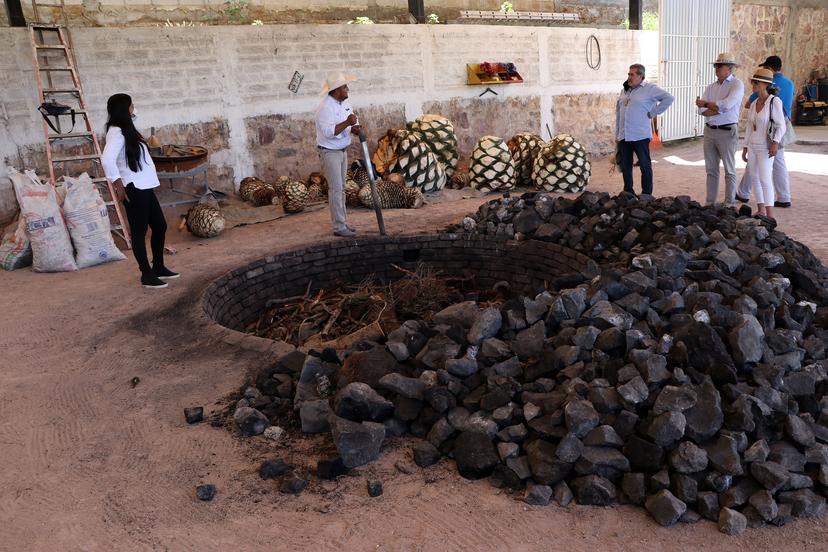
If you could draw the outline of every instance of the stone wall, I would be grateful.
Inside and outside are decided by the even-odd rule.
[[[796,93],[800,91],[812,71],[828,67],[828,4],[814,0],[794,0],[758,1],[742,0],[734,2],[731,23],[731,49],[741,65],[735,72],[738,77],[746,82],[755,69],[770,55],[779,55],[783,61],[783,72],[794,81]],[[751,92],[746,86],[746,96]]]
[[[508,281],[515,292],[537,290],[558,276],[585,271],[590,259],[580,253],[554,243],[534,240],[516,242],[505,238],[444,234],[438,235],[391,237],[340,241],[266,257],[231,272],[212,283],[204,293],[204,308],[210,318],[233,330],[243,330],[258,317],[269,299],[300,295],[307,291],[308,281],[312,282],[311,292],[357,282],[374,275],[378,281],[394,281],[402,275],[393,265],[412,270],[422,261],[448,275],[475,275],[474,285],[484,290],[499,281]]]
[[[408,23],[408,3],[403,0],[358,0],[354,2],[339,0],[243,0],[235,2],[239,9],[229,5],[223,0],[105,0],[65,0],[66,10],[43,8],[39,10],[40,19],[66,21],[73,26],[163,25],[166,21],[202,24],[247,24],[256,19],[268,22],[291,23],[341,23],[359,16],[367,16],[378,22],[391,23]],[[627,18],[628,0],[513,0],[514,9],[520,11],[552,11],[576,13],[580,16],[580,24],[618,26]],[[499,10],[502,0],[427,0],[424,4],[426,14],[435,13],[444,22],[457,20],[460,10]],[[658,0],[644,0],[644,11],[658,11]],[[24,1],[24,10],[28,20],[32,20],[30,3]]]
[[[797,10],[795,25],[792,34],[794,41],[788,51],[788,57],[791,69],[784,72],[797,84],[797,91],[806,83],[812,70],[821,69],[828,69],[828,4],[823,8],[801,8]]]
[[[385,129],[402,127],[405,122],[430,111],[443,114],[455,121],[463,155],[467,156],[480,135],[496,134],[506,138],[517,132],[556,133],[558,125],[580,138],[608,116],[610,101],[590,101],[587,96],[615,94],[630,62],[639,61],[657,68],[657,33],[608,29],[503,27],[460,25],[269,25],[172,28],[78,28],[72,30],[75,52],[95,130],[103,132],[106,97],[118,91],[133,95],[139,129],[148,135],[152,127],[164,143],[205,144],[210,150],[210,186],[228,192],[244,177],[255,173],[267,179],[283,174],[302,179],[318,167],[314,139],[313,117],[325,75],[342,68],[360,78],[352,87],[351,100],[367,131],[373,147]],[[0,28],[0,166],[0,217],[11,208],[6,167],[46,169],[41,120],[36,111],[38,101],[27,30]],[[515,62],[526,83],[495,87],[498,95],[479,96],[485,87],[466,85],[466,64],[489,60]],[[586,65],[584,50],[588,35],[596,34],[606,52],[601,67],[595,72]],[[295,70],[305,75],[297,95],[286,88]],[[586,141],[593,153],[609,152],[605,139]],[[569,108],[572,94],[583,96],[579,107]],[[555,113],[559,101],[565,105]]]

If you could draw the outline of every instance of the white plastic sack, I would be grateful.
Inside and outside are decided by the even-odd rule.
[[[21,212],[31,244],[33,252],[33,270],[37,272],[77,271],[77,267],[73,255],[72,244],[57,199],[55,188],[50,184],[41,184],[34,171],[27,170],[24,175],[10,167],[9,171],[21,208]]]
[[[0,243],[0,267],[8,271],[32,265],[32,249],[30,241],[25,233],[25,223],[20,215],[10,224],[7,227]]]
[[[117,248],[112,237],[110,223],[106,205],[88,174],[84,173],[78,178],[65,176],[63,180],[66,193],[63,208],[67,226],[76,251],[75,261],[79,269],[113,261],[126,260],[124,254]]]

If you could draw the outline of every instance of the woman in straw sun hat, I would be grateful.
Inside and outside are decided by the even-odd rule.
[[[750,81],[753,91],[758,95],[757,100],[752,103],[748,111],[747,122],[742,158],[747,164],[746,172],[756,195],[758,214],[773,218],[773,208],[775,199],[772,175],[773,159],[778,150],[780,142],[786,131],[786,124],[782,102],[767,90],[773,82],[773,71],[761,67],[756,69]],[[769,136],[768,131],[772,121],[775,127],[773,135]]]
[[[324,97],[316,111],[316,134],[318,150],[324,173],[328,183],[328,193],[329,207],[334,234],[343,237],[355,237],[355,230],[346,223],[346,216],[344,186],[346,178],[347,164],[346,150],[351,143],[351,133],[358,133],[359,127],[358,120],[348,100],[349,95],[348,82],[354,82],[357,78],[338,72],[329,75],[324,83],[322,91]]]

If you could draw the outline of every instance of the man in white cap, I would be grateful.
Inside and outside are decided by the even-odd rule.
[[[333,73],[326,79],[323,90],[325,96],[316,111],[316,130],[319,155],[328,185],[328,200],[334,234],[343,237],[352,237],[356,235],[355,230],[346,223],[346,215],[344,185],[346,180],[347,162],[346,150],[351,143],[351,133],[358,133],[359,129],[358,120],[347,100],[349,96],[348,83],[357,80],[353,77],[339,73]]]
[[[702,97],[696,100],[697,111],[706,118],[704,133],[704,154],[707,178],[706,183],[706,205],[712,205],[717,201],[719,186],[719,163],[723,163],[725,175],[725,204],[729,206],[735,205],[736,193],[736,179],[735,156],[739,141],[738,126],[739,114],[744,92],[743,82],[733,76],[733,68],[737,65],[730,53],[721,53],[713,63],[716,80],[707,87]]]

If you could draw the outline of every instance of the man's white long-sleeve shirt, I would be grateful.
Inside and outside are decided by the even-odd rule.
[[[729,75],[721,84],[717,80],[712,83],[706,88],[702,99],[711,102],[715,102],[720,113],[706,117],[706,123],[715,126],[734,124],[738,123],[741,105],[743,101],[744,93],[744,85],[741,80],[737,79],[733,75]],[[708,109],[707,107],[698,107],[698,113],[701,114]]]
[[[336,150],[341,150],[347,148],[351,143],[351,126],[348,126],[344,129],[339,134],[335,134],[335,127],[347,119],[353,112],[352,108],[347,100],[340,102],[328,94],[322,101],[316,111],[316,123],[317,145],[327,149]]]

